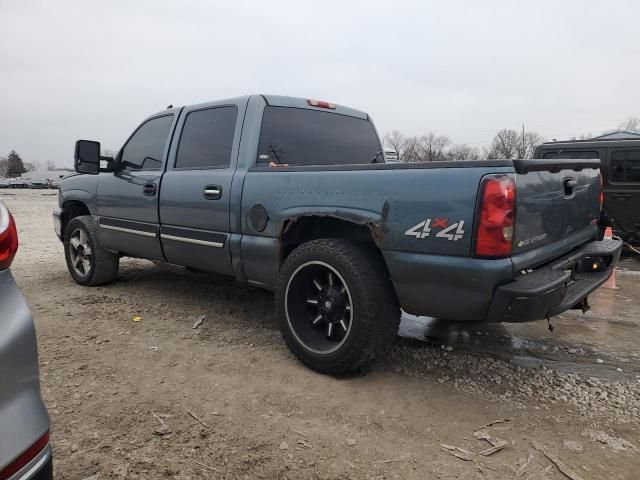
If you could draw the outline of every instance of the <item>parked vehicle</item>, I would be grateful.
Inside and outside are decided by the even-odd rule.
[[[35,179],[30,181],[30,188],[37,189],[46,189],[51,188],[51,184],[50,180],[44,179]]]
[[[10,179],[4,178],[0,178],[0,188],[9,188],[10,186]]]
[[[31,184],[27,180],[20,178],[11,178],[9,182],[10,189],[11,188],[29,188]]]
[[[58,209],[53,213],[56,232],[63,241],[69,273],[80,285],[99,285],[115,280],[121,256],[141,257],[233,276],[239,281],[276,292],[276,314],[289,348],[304,364],[321,372],[338,374],[360,369],[381,355],[393,343],[400,321],[400,307],[410,313],[457,320],[526,321],[548,318],[576,306],[587,309],[586,296],[607,280],[620,255],[620,241],[596,241],[601,192],[598,160],[566,161],[497,160],[468,162],[384,163],[382,144],[367,113],[325,102],[286,97],[257,95],[165,110],[148,118],[131,135],[115,159],[100,157],[100,143],[80,139],[76,144],[75,164],[78,174],[61,182]]]
[[[399,162],[399,156],[397,151],[393,148],[385,148],[384,151],[384,158],[386,163],[390,163]]]
[[[18,247],[18,239],[14,221],[5,205],[0,201],[0,480],[52,479],[52,463],[51,448],[49,444],[49,419],[40,393],[37,351],[35,329],[31,314],[13,278],[9,269]]]
[[[604,185],[604,200],[603,211],[606,217],[601,224],[613,226],[615,233],[630,243],[640,244],[640,140],[621,139],[601,140],[593,139],[556,142],[548,142],[538,146],[534,154],[535,158],[552,159],[574,159],[597,158],[601,159]]]

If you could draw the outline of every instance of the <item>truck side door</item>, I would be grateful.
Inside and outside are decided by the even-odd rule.
[[[97,195],[97,209],[100,241],[103,247],[132,256],[151,259],[163,260],[159,237],[158,194],[166,156],[168,151],[170,135],[177,115],[172,110],[145,121],[138,127],[122,148],[118,157],[119,165],[114,173],[101,174],[98,182]]]
[[[230,193],[236,165],[245,104],[211,103],[194,107],[185,107],[176,130],[176,139],[171,148],[168,167],[162,181],[159,207],[161,228],[160,237],[166,260],[171,263],[229,275],[233,274],[229,243],[230,231]]]

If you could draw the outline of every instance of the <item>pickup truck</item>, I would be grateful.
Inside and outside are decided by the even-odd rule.
[[[114,159],[101,156],[99,142],[80,140],[76,142],[75,167],[79,174],[62,180],[53,224],[63,244],[69,272],[78,284],[92,286],[116,280],[121,256],[138,257],[231,276],[241,282],[275,292],[275,309],[287,346],[306,366],[324,373],[341,374],[366,368],[389,348],[397,333],[402,311],[448,319],[500,322],[521,322],[548,318],[571,308],[588,308],[587,295],[607,280],[618,260],[622,243],[615,240],[597,241],[602,189],[598,159],[560,160],[488,160],[463,162],[385,163],[381,142],[369,114],[327,102],[278,96],[255,95],[166,110],[148,117],[136,128]]]

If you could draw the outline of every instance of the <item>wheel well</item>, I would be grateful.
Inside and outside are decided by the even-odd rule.
[[[297,247],[302,244],[311,240],[326,238],[347,238],[368,245],[377,249],[372,233],[366,225],[359,224],[345,220],[328,217],[309,216],[286,221],[282,229],[281,242],[281,263]]]
[[[352,240],[370,248],[373,256],[377,255],[390,283],[389,284],[394,297],[397,301],[397,293],[384,258],[376,240],[376,232],[368,225],[332,217],[309,216],[286,221],[282,228],[280,256],[280,266],[284,262],[288,255],[296,248],[306,242],[313,240],[327,238],[340,238]]]
[[[69,221],[76,217],[86,215],[90,215],[90,212],[86,205],[83,202],[74,200],[64,201],[62,208],[63,212],[62,221],[62,232],[64,232]]]

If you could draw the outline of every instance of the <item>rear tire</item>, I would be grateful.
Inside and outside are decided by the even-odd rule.
[[[86,286],[97,286],[112,282],[117,278],[119,266],[119,256],[102,248],[98,239],[96,222],[90,215],[76,217],[69,221],[64,233],[64,242],[65,256],[69,273],[78,284]]]
[[[287,257],[281,269],[276,296],[276,311],[286,343],[294,355],[309,368],[325,374],[342,375],[359,371],[368,367],[383,356],[392,344],[398,331],[400,319],[400,310],[391,281],[379,251],[346,239],[320,239],[302,244]]]

